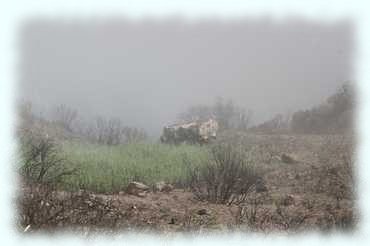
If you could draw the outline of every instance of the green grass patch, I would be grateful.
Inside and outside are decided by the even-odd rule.
[[[208,152],[206,147],[186,145],[175,146],[160,144],[135,144],[112,146],[108,146],[66,142],[62,146],[62,153],[68,161],[68,165],[79,168],[77,174],[65,178],[63,184],[66,189],[70,190],[85,189],[98,192],[116,192],[124,189],[130,181],[140,181],[146,184],[151,185],[161,180],[172,183],[181,183],[186,181],[188,170],[187,162],[184,162],[184,156],[194,165],[198,165],[208,158]]]

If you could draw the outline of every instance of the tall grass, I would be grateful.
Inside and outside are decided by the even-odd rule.
[[[79,170],[77,174],[64,179],[64,187],[70,190],[83,189],[99,192],[116,192],[124,189],[130,181],[140,181],[150,185],[160,180],[173,183],[181,183],[186,181],[188,168],[184,156],[194,164],[203,163],[205,158],[208,158],[208,152],[206,147],[193,146],[187,145],[175,146],[159,144],[133,144],[113,146],[95,145],[69,142],[65,142],[62,146],[62,151],[69,163]]]

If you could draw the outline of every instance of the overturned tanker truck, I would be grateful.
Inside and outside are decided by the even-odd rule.
[[[211,141],[216,138],[216,134],[218,130],[218,123],[213,119],[209,119],[205,121],[199,121],[201,120],[186,123],[182,124],[176,124],[164,127],[162,137],[161,135],[160,139],[162,143],[175,144],[185,143],[194,144],[205,144]]]

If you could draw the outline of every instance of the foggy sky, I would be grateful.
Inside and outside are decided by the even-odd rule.
[[[297,110],[308,108],[321,102],[344,82],[353,79],[352,68],[353,42],[351,25],[347,22],[331,23],[308,22],[300,20],[293,20],[277,23],[265,19],[230,21],[205,20],[194,23],[187,23],[182,20],[174,18],[166,20],[147,20],[132,22],[122,19],[115,19],[103,21],[85,20],[36,20],[27,22],[20,31],[19,42],[20,51],[19,78],[20,97],[32,101],[35,109],[45,113],[54,105],[63,104],[76,108],[83,117],[102,115],[120,117],[126,125],[143,127],[153,135],[158,135],[163,126],[175,122],[178,115],[189,106],[196,104],[209,104],[220,96],[253,111],[255,123],[264,120],[277,113],[291,113]]]

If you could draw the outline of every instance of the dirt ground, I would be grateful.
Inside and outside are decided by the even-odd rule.
[[[169,192],[149,192],[145,197],[141,197],[121,192],[117,194],[97,194],[85,191],[71,192],[55,190],[45,186],[35,185],[23,186],[19,193],[18,204],[20,213],[19,228],[22,233],[42,230],[49,231],[67,230],[72,229],[87,234],[98,231],[106,231],[183,232],[189,231],[202,232],[219,230],[228,231],[237,230],[267,232],[271,231],[294,232],[305,230],[315,230],[326,231],[334,229],[354,229],[356,222],[355,202],[352,197],[332,195],[331,191],[333,184],[327,182],[331,177],[323,171],[327,170],[321,161],[319,154],[325,144],[325,139],[321,137],[281,136],[263,142],[272,144],[263,146],[262,152],[269,152],[269,156],[260,157],[263,168],[263,178],[267,191],[258,193],[252,192],[246,203],[229,205],[223,204],[216,204],[197,200],[189,190],[175,189]],[[293,163],[285,163],[281,158],[281,153],[286,153],[295,158]],[[337,141],[343,141],[339,138],[332,140]]]

